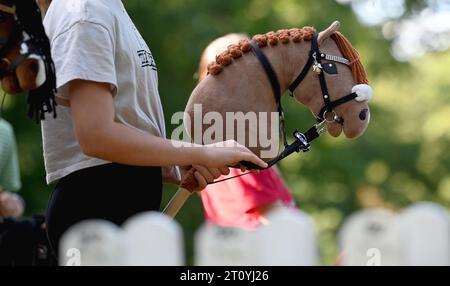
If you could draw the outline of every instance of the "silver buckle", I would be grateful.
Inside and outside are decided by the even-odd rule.
[[[316,130],[319,135],[321,135],[327,132],[327,128],[326,125],[327,121],[325,120],[323,120],[323,121],[315,125]]]
[[[334,110],[330,111],[325,111],[322,116],[322,118],[323,118],[325,122],[330,123],[339,122],[339,117]],[[326,116],[329,114],[330,114],[332,115],[332,119],[330,119]]]

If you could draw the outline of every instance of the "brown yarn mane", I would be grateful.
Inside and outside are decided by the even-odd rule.
[[[265,34],[255,35],[253,39],[259,47],[276,46],[279,44],[287,44],[291,41],[295,43],[299,43],[303,41],[311,41],[316,30],[312,27],[307,26],[303,28],[285,29],[274,32],[270,32]],[[350,68],[352,72],[352,76],[355,83],[360,84],[369,84],[366,71],[362,63],[358,52],[341,32],[336,32],[331,35],[331,37],[337,45],[343,56],[350,61]],[[247,40],[241,40],[238,44],[230,45],[227,50],[216,56],[216,60],[207,65],[208,74],[217,75],[221,73],[225,67],[231,65],[233,61],[241,57],[252,50],[251,43]]]
[[[312,27],[305,27],[303,28],[285,29],[274,32],[270,32],[265,34],[255,35],[253,39],[259,47],[276,46],[279,44],[287,44],[291,41],[295,43],[299,43],[303,41],[311,41],[316,30]],[[241,40],[238,44],[230,45],[227,50],[216,56],[216,61],[212,62],[208,65],[208,73],[212,75],[217,75],[221,73],[225,67],[233,63],[233,61],[241,57],[252,50],[251,43],[247,40]]]
[[[344,57],[350,61],[350,69],[351,69],[354,82],[358,84],[368,84],[369,82],[366,71],[361,61],[360,56],[358,52],[352,45],[349,41],[341,32],[336,32],[331,35],[331,38],[334,40]]]

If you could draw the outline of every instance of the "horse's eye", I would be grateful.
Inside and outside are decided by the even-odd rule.
[[[338,74],[338,72],[337,67],[335,63],[326,63],[324,64],[323,65],[323,69],[326,73],[331,74]]]

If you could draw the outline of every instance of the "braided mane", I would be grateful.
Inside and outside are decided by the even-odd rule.
[[[280,43],[283,44],[287,44],[291,41],[295,43],[299,43],[303,41],[311,41],[316,30],[312,27],[306,27],[299,29],[300,28],[278,30],[277,32],[271,32],[264,34],[255,35],[253,39],[259,47],[276,46]],[[227,50],[216,56],[216,61],[209,63],[207,69],[208,69],[208,73],[214,76],[220,74],[226,66],[228,66],[232,64],[234,60],[239,58],[252,50],[251,43],[247,40],[241,40],[238,44],[230,45]]]
[[[298,43],[305,41],[311,41],[316,30],[315,28],[308,26],[301,28],[285,29],[275,32],[271,32],[264,34],[255,35],[253,39],[257,44],[261,48],[268,46],[276,46],[279,44],[287,44],[291,42]],[[368,84],[367,74],[357,51],[343,34],[339,32],[334,32],[331,37],[337,45],[343,56],[350,61],[350,68],[352,72],[352,76],[355,83],[362,84]],[[214,76],[220,74],[226,66],[232,65],[233,61],[241,57],[252,50],[251,43],[247,40],[240,40],[239,43],[228,46],[227,50],[216,56],[216,60],[208,64],[207,69],[209,74]]]

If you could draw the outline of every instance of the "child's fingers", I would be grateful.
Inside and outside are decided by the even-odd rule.
[[[226,175],[225,176],[230,174],[230,168],[226,167],[221,167],[223,168],[219,168],[220,171],[222,175]]]
[[[196,169],[196,171],[200,173],[206,181],[207,183],[211,183],[214,181],[215,177],[211,172],[210,170],[214,169],[212,168],[208,169],[208,168],[198,165],[196,165],[192,166]]]
[[[215,179],[219,178],[222,174],[220,170],[218,169],[220,168],[208,168],[209,172],[213,175],[214,179]]]
[[[264,168],[264,169],[268,167],[268,164],[251,152],[249,151],[247,152],[243,152],[242,155],[244,157],[242,161],[247,161],[259,166],[259,167]]]
[[[208,184],[204,177],[197,171],[194,174],[194,175],[198,183],[198,189],[201,190],[205,189],[206,188]]]

